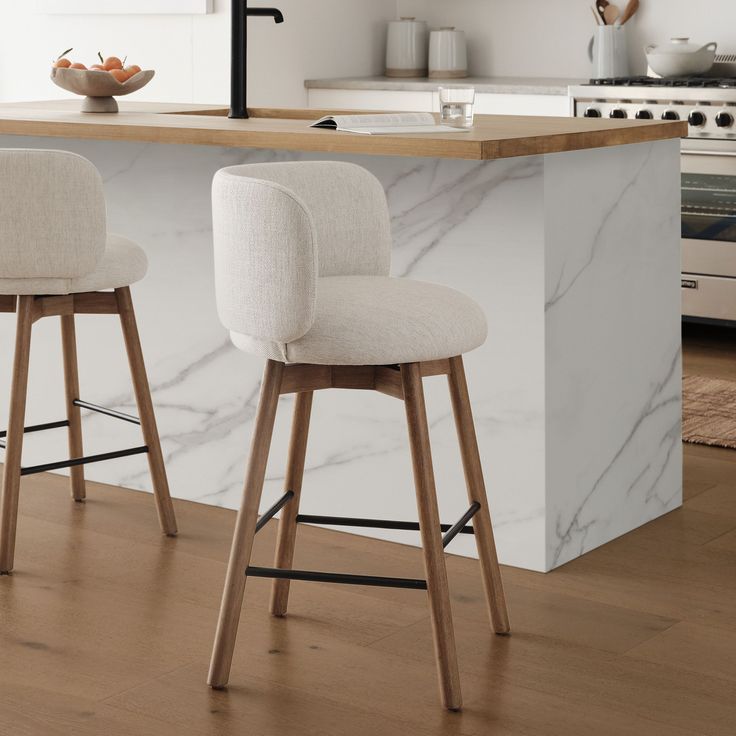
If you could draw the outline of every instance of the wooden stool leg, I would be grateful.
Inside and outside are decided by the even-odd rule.
[[[0,574],[9,574],[13,569],[20,483],[21,463],[24,432],[26,403],[34,300],[33,296],[20,296],[17,303],[17,327],[9,414],[3,475],[2,497],[0,501]]]
[[[296,520],[299,508],[313,395],[313,391],[297,393],[295,403],[284,490],[293,492],[294,496],[282,511],[279,522],[274,567],[284,569],[292,569],[297,525]],[[273,616],[285,616],[287,611],[290,581],[285,579],[275,579],[272,584],[270,611]]]
[[[510,628],[501,575],[496,550],[486,491],[462,357],[450,358],[451,369],[448,379],[453,410],[460,447],[469,501],[480,503],[480,508],[472,520],[479,555],[486,598],[492,625],[496,634],[507,634]]]
[[[432,461],[420,363],[401,364],[401,373],[413,468],[432,624],[442,703],[449,710],[459,710],[462,705],[460,683],[449,593]]]
[[[129,286],[114,290],[128,357],[144,440],[148,448],[147,454],[159,519],[162,530],[167,536],[176,536],[177,526],[169,489],[151,396],[149,384],[146,371]]]
[[[84,456],[81,422],[81,412],[79,407],[75,405],[74,401],[80,399],[75,323],[74,315],[64,315],[60,317],[61,327],[66,409],[67,418],[69,423],[68,434],[69,457],[73,459]],[[72,497],[76,502],[84,502],[86,495],[84,472],[83,466],[75,466],[70,469],[70,477]]]
[[[269,359],[265,369],[254,427],[241,505],[238,514],[231,549],[208,678],[208,684],[214,688],[224,687],[228,682],[246,582],[246,570],[250,561],[263,485],[280,390],[284,364]]]

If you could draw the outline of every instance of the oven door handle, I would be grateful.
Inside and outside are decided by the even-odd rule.
[[[709,156],[712,157],[736,157],[736,151],[715,151],[701,150],[685,149],[681,149],[681,155]]]

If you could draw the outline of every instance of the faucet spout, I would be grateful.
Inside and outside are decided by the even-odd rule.
[[[283,13],[278,8],[249,8],[246,0],[231,0],[232,24],[231,47],[231,101],[229,117],[235,119],[245,119],[249,117],[246,104],[247,94],[247,20],[249,16],[258,17],[272,17],[275,23],[284,23]]]
[[[284,23],[284,18],[282,12],[275,8],[248,8],[246,12],[248,16],[273,17],[276,24],[277,23]]]

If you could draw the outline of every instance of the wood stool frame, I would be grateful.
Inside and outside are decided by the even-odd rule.
[[[70,467],[70,483],[73,500],[80,502],[85,501],[84,465],[138,454],[147,454],[161,530],[168,536],[177,535],[177,526],[169,489],[129,286],[112,291],[55,296],[0,296],[0,312],[17,313],[17,325],[8,426],[6,431],[0,432],[0,447],[6,450],[3,472],[2,497],[0,501],[0,574],[9,574],[13,568],[20,485],[22,476]],[[75,314],[90,314],[119,315],[140,418],[80,400],[75,325]],[[39,318],[60,316],[61,328],[66,409],[67,419],[39,425],[25,426],[25,419],[32,326]],[[141,426],[145,445],[89,456],[84,456],[81,420],[81,408]],[[21,461],[24,433],[67,427],[70,459],[27,467],[21,467]]]
[[[427,590],[442,703],[447,709],[458,710],[462,707],[460,683],[444,553],[444,548],[459,533],[475,534],[488,610],[493,630],[498,634],[509,634],[509,623],[462,357],[390,366],[356,366],[288,365],[270,359],[266,365],[256,417],[242,500],[234,533],[207,684],[219,689],[228,683],[246,581],[248,576],[274,578],[270,606],[272,616],[286,615],[290,580],[299,580],[409,588]],[[329,388],[376,390],[404,401],[411,449],[419,522],[299,515],[299,507],[313,392]],[[426,580],[292,570],[297,523],[312,523],[414,530],[421,532]],[[455,525],[440,524],[422,379],[434,375],[447,375],[470,507]],[[259,518],[258,514],[279,395],[296,393],[284,495]],[[282,508],[283,513],[279,522],[274,568],[252,567],[250,561],[255,534]]]

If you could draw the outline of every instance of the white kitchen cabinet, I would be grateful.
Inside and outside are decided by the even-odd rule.
[[[433,111],[436,104],[436,94],[431,91],[396,91],[345,89],[308,89],[308,103],[310,108],[323,109],[408,111],[429,112]]]
[[[513,94],[492,94],[482,93],[476,95],[475,112],[479,114],[556,116],[567,117],[571,115],[571,106],[569,97],[565,95]]]
[[[353,110],[375,110],[432,112],[440,110],[437,91],[415,91],[352,89],[327,89],[309,88],[308,93],[308,103],[310,108],[332,110],[344,109]],[[571,114],[570,101],[566,95],[549,95],[516,93],[512,94],[478,93],[476,97],[475,112],[481,114],[554,116],[567,117]]]

